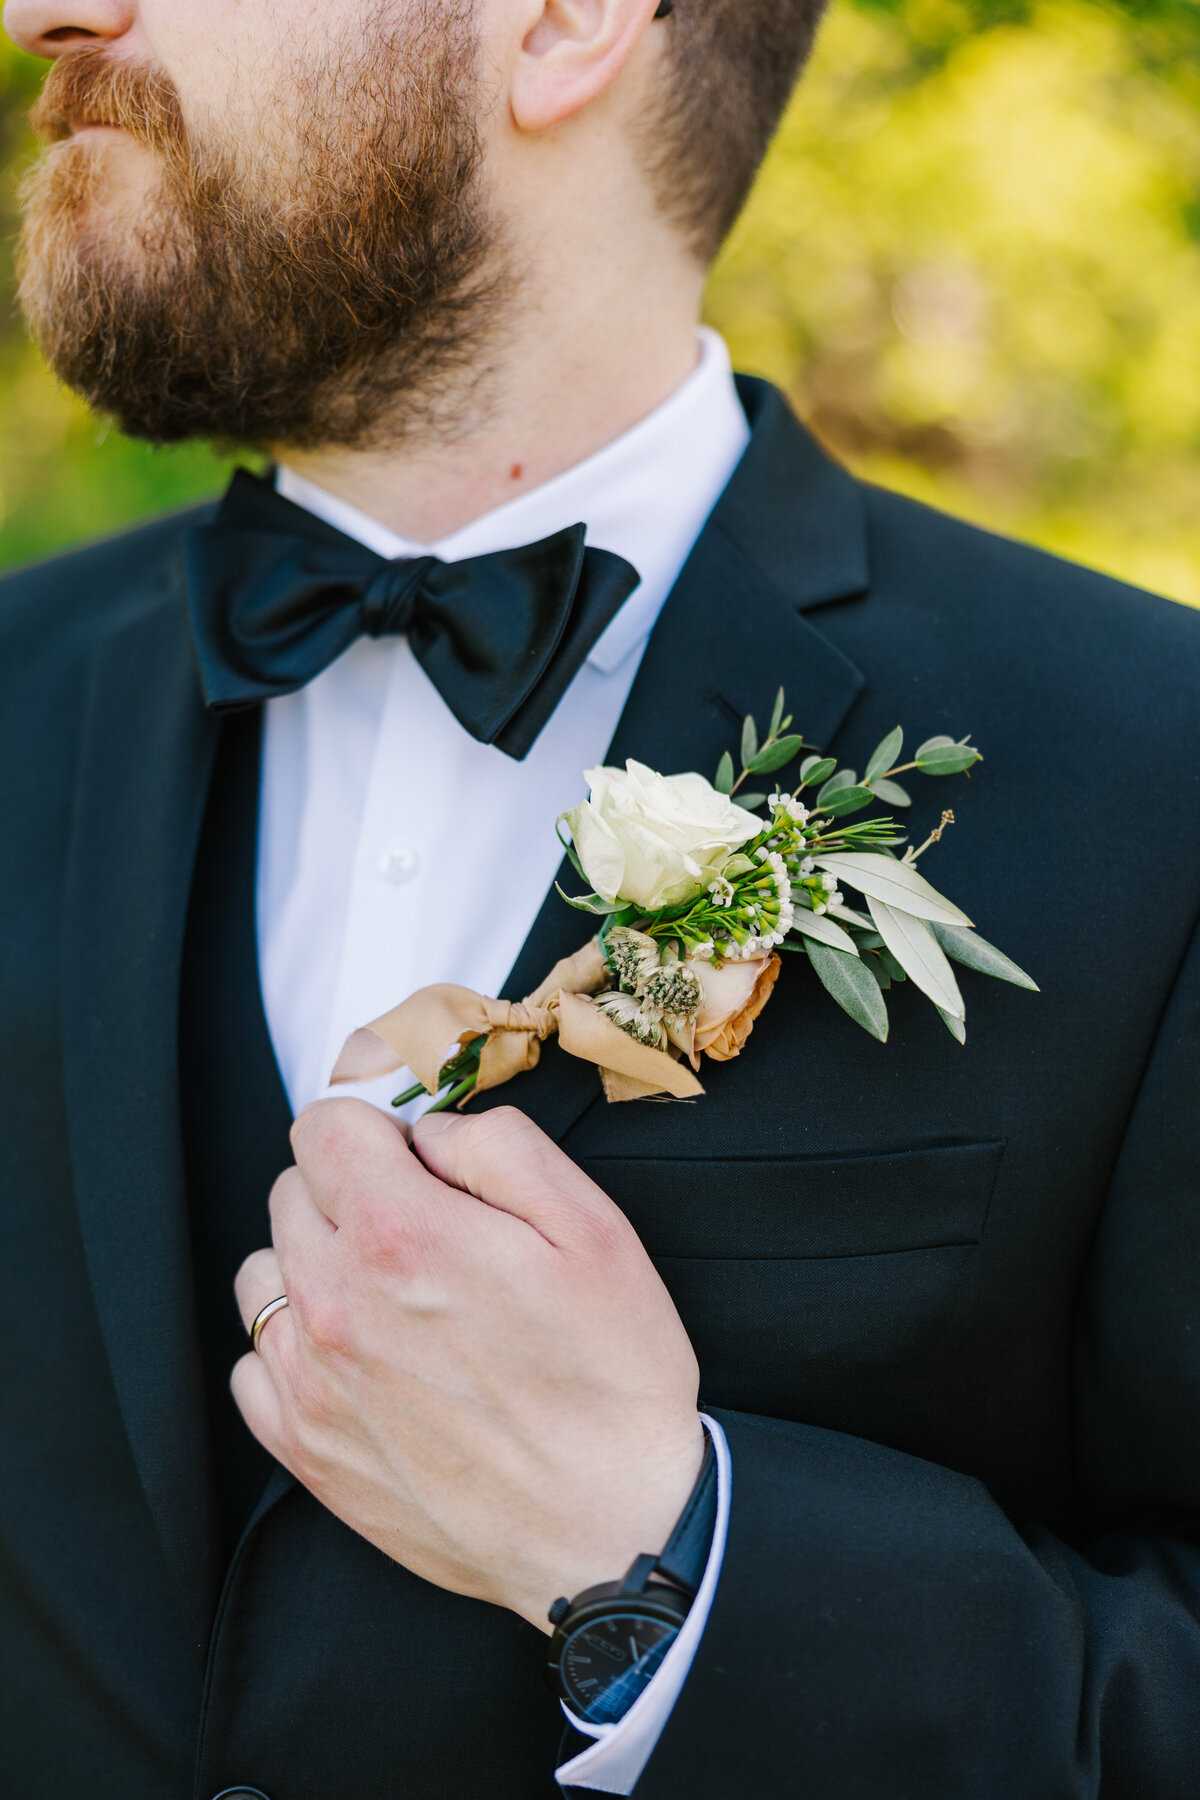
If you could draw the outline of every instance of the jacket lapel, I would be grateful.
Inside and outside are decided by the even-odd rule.
[[[197,1642],[201,1642],[218,1572],[206,1466],[205,1404],[195,1317],[180,1124],[177,1037],[180,961],[192,871],[219,728],[202,707],[178,581],[168,567],[154,570],[160,591],[143,613],[104,642],[95,654],[69,865],[64,938],[63,1001],[65,1076],[80,1221],[99,1319],[135,1463]]]
[[[620,766],[631,756],[667,774],[695,768],[711,780],[723,750],[736,751],[745,714],[768,717],[777,687],[784,686],[795,729],[822,749],[831,743],[865,683],[862,673],[804,615],[815,606],[864,594],[869,583],[862,500],[855,480],[823,454],[769,384],[739,377],[739,390],[752,426],[751,443],[699,539],[655,626],[605,762]],[[530,1081],[482,1095],[472,1111],[500,1104],[517,1104],[547,1132],[559,1140],[601,1093],[595,1069],[550,1047]],[[557,959],[580,947],[589,923],[551,890],[502,992],[514,1000],[532,991]],[[557,879],[567,892],[578,891],[579,879],[565,860]]]

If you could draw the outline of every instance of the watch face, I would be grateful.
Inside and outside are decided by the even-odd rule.
[[[569,1705],[580,1717],[597,1724],[613,1722],[623,1717],[657,1671],[679,1628],[676,1623],[631,1613],[613,1612],[582,1625],[570,1636],[562,1650],[559,1664],[561,1680]]]

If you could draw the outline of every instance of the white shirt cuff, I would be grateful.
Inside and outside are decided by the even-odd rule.
[[[563,1704],[563,1712],[576,1731],[596,1741],[556,1770],[559,1785],[630,1796],[664,1729],[688,1675],[704,1631],[719,1580],[727,1536],[731,1494],[731,1458],[724,1434],[716,1420],[700,1415],[713,1443],[717,1468],[717,1513],[708,1561],[692,1607],[655,1676],[621,1720],[598,1726],[580,1719]]]

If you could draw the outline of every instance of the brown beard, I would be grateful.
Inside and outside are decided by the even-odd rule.
[[[57,375],[128,432],[160,443],[200,436],[251,444],[384,446],[445,417],[447,395],[479,380],[481,346],[495,325],[500,292],[496,248],[478,191],[479,143],[473,119],[474,59],[468,4],[437,7],[437,24],[393,42],[377,31],[355,50],[304,74],[305,121],[289,148],[287,170],[260,146],[251,175],[249,157],[202,143],[186,130],[178,93],[161,70],[119,62],[93,47],[67,53],[54,64],[33,117],[51,145],[27,182],[19,265],[22,309]],[[111,146],[70,141],[70,119],[120,126],[155,156],[155,180],[135,222],[102,213]]]

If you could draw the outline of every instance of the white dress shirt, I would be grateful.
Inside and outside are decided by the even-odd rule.
[[[348,1033],[430,982],[455,982],[495,995],[506,980],[562,860],[553,822],[586,795],[583,771],[604,759],[655,621],[708,515],[745,449],[749,434],[722,339],[705,329],[694,374],[653,413],[593,457],[432,545],[408,541],[282,466],[277,491],[389,559],[434,553],[448,563],[537,541],[581,521],[589,543],[626,557],[642,580],[602,635],[524,762],[471,738],[449,710],[402,638],[361,639],[302,691],[266,705],[257,894],[259,961],[268,1027],[293,1111],[328,1092],[327,1076]],[[619,1724],[579,1728],[597,1741],[557,1772],[562,1783],[627,1795],[649,1757],[691,1665],[719,1574],[729,1500],[728,1455],[718,1426],[708,1423],[719,1457],[718,1528],[701,1592],[655,1679]],[[335,1091],[357,1094],[387,1108],[406,1075]]]

